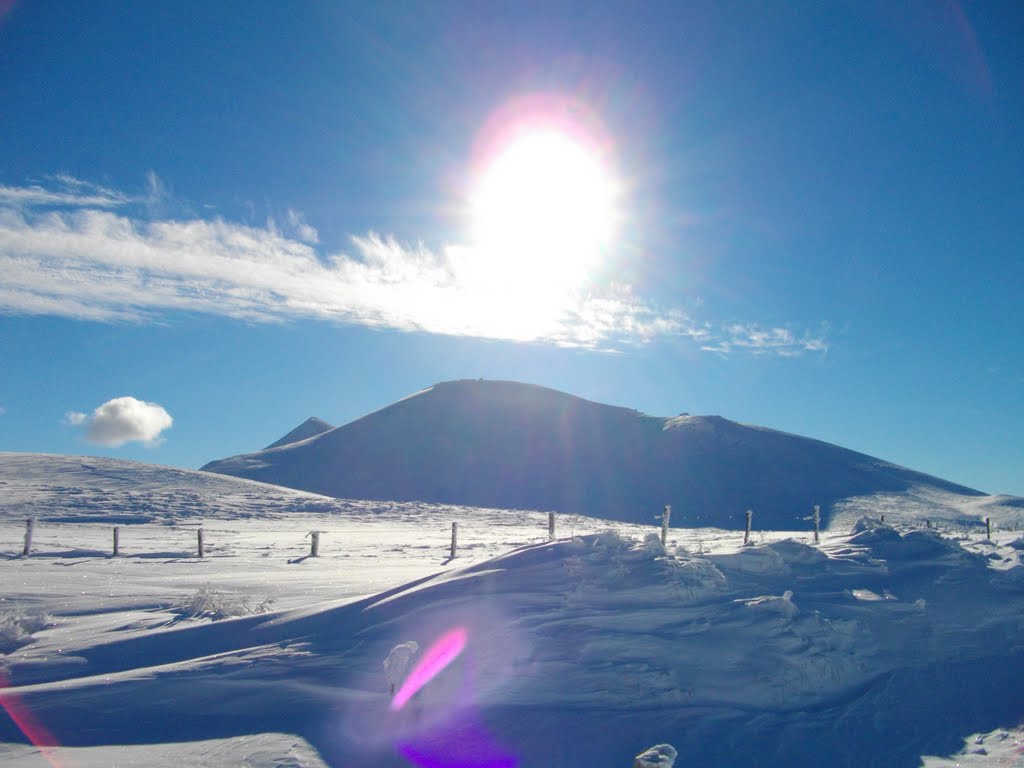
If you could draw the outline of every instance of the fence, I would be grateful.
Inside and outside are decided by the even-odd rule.
[[[73,522],[64,517],[52,523],[45,518],[22,521],[23,538],[11,551],[11,556],[143,557],[202,558],[231,554],[233,546],[244,552],[255,549],[276,550],[294,559],[319,558],[323,552],[343,556],[355,548],[386,547],[395,538],[388,532],[390,520],[367,518],[347,519],[334,526],[332,518],[222,520],[212,518],[200,523],[180,521],[170,524],[149,523],[104,525],[84,517]],[[460,552],[486,547],[504,552],[513,547],[612,529],[635,538],[643,538],[657,530],[650,526],[551,513],[521,513],[514,523],[503,520],[498,510],[488,520],[469,517],[445,523],[438,515],[420,521],[417,537],[420,543],[411,547],[438,556],[445,552],[448,562],[460,558]],[[755,513],[748,509],[743,531],[677,528],[672,531],[675,545],[698,545],[701,552],[709,538],[723,544],[755,545],[754,533],[764,542],[766,532],[753,529]],[[669,544],[671,506],[667,506],[655,520],[663,545]],[[821,543],[820,510],[816,505],[808,517],[808,533],[813,544]],[[981,525],[974,521],[961,521],[944,527],[946,532],[979,533]],[[0,523],[0,552],[15,538],[16,522]],[[993,523],[985,518],[985,539],[992,539]],[[923,527],[939,529],[932,520],[922,520]],[[703,532],[717,530],[713,537]]]

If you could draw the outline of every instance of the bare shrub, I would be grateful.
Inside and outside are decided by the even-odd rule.
[[[172,611],[185,618],[206,618],[214,621],[234,617],[268,612],[275,599],[268,597],[261,600],[245,595],[231,595],[214,588],[211,584],[205,583],[194,593],[184,598],[172,606]]]

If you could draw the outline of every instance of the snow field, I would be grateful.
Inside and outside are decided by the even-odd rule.
[[[741,531],[675,528],[662,548],[654,513],[649,527],[559,516],[557,542],[548,544],[546,513],[327,499],[235,480],[143,467],[135,483],[131,464],[54,457],[0,470],[0,616],[11,617],[12,639],[0,665],[10,683],[0,700],[24,705],[61,746],[45,752],[61,766],[202,765],[295,766],[627,766],[651,744],[672,744],[680,766],[896,766],[976,764],[979,733],[992,759],[1017,760],[1007,742],[1024,715],[1024,577],[1018,533],[998,529],[989,543],[976,525],[935,531],[862,522],[855,533],[830,531],[813,547],[810,532],[757,532],[744,548]],[[466,650],[397,713],[390,712],[385,658],[397,644],[415,642],[422,651],[454,626],[466,630]],[[175,608],[205,589],[252,606],[273,598],[268,612],[214,621]],[[14,723],[0,714],[0,760],[20,768],[47,764]],[[109,557],[112,523],[142,517],[158,522],[121,524],[121,558]],[[38,517],[32,557],[19,557],[28,512]],[[451,521],[459,522],[460,557],[448,563]],[[322,530],[319,558],[309,558],[309,530]],[[195,529],[205,529],[207,557],[195,558]]]

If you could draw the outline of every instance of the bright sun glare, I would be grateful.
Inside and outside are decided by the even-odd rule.
[[[580,287],[610,241],[615,229],[616,188],[611,175],[595,151],[566,133],[551,129],[522,133],[497,152],[482,172],[470,201],[473,242],[489,281],[499,282],[508,288],[532,286],[540,289],[563,290]]]

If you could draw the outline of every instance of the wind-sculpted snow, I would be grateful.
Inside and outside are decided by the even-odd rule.
[[[191,626],[68,651],[61,664],[12,659],[7,667],[13,685],[0,698],[15,696],[66,746],[217,739],[260,733],[297,733],[314,746],[327,765],[527,767],[626,766],[649,744],[670,743],[679,751],[677,765],[838,766],[917,766],[920,754],[950,754],[971,734],[1017,723],[1024,715],[1023,583],[1020,567],[992,568],[993,556],[1020,561],[1010,546],[985,545],[975,552],[933,531],[900,531],[872,522],[850,537],[835,537],[819,548],[792,539],[695,555],[691,548],[664,548],[655,534],[642,541],[607,532],[528,547],[344,604]],[[461,648],[395,712],[383,662],[398,644],[414,642],[424,650],[457,635]],[[10,722],[0,720],[0,738],[15,742],[23,738]]]

